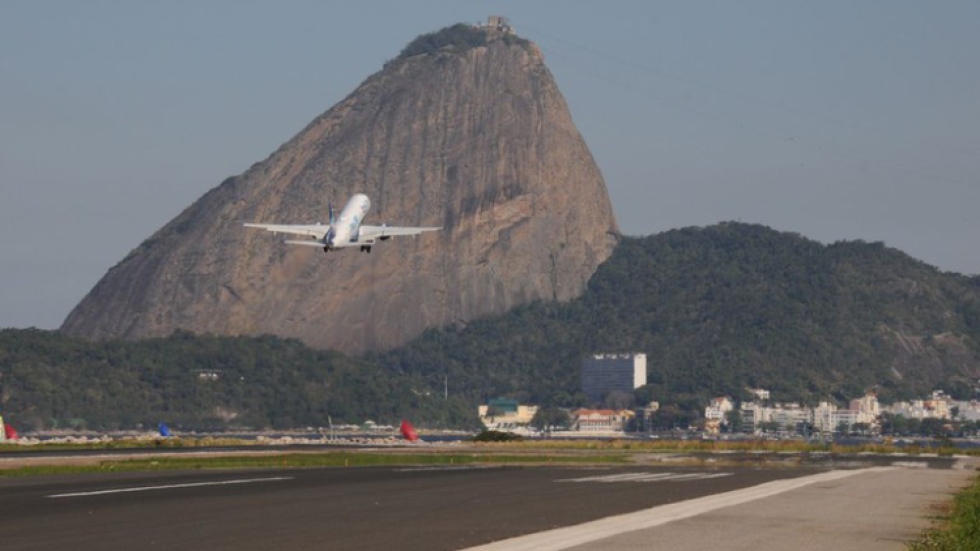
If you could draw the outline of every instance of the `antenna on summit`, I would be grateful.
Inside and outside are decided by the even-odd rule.
[[[486,24],[482,26],[485,31],[504,34],[514,34],[513,28],[511,26],[507,17],[496,15],[492,15],[488,17]]]

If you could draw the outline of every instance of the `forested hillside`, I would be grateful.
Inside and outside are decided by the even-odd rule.
[[[303,427],[367,419],[390,423],[406,416],[426,425],[474,426],[476,405],[489,397],[508,396],[546,405],[585,405],[579,390],[579,366],[584,355],[600,352],[642,351],[648,355],[649,386],[636,392],[636,402],[656,400],[679,411],[701,411],[710,397],[726,394],[738,397],[749,386],[771,389],[774,401],[846,400],[876,386],[883,402],[923,395],[939,387],[959,398],[970,398],[980,371],[980,278],[944,273],[879,243],[845,242],[827,245],[757,225],[726,223],[704,228],[687,228],[642,238],[625,238],[590,281],[584,296],[567,303],[536,303],[463,326],[430,330],[408,345],[387,354],[354,358],[311,350],[295,340],[194,336],[187,333],[145,341],[91,343],[47,331],[0,330],[0,398],[5,412],[32,427],[130,427],[165,420],[190,427]]]
[[[115,429],[140,427],[154,428],[160,420],[182,429],[327,427],[328,423],[361,423],[368,419],[395,425],[402,416],[442,424],[475,425],[475,412],[458,400],[421,400],[408,375],[392,379],[372,364],[331,352],[314,351],[298,341],[270,337],[245,338],[198,336],[181,332],[167,338],[92,343],[45,330],[0,330],[0,401],[5,415],[23,429]]]
[[[613,255],[592,278],[584,296],[568,304],[536,304],[462,328],[431,330],[410,345],[379,359],[386,366],[408,373],[422,373],[435,382],[447,374],[453,387],[479,399],[508,393],[534,401],[563,405],[582,401],[577,395],[580,358],[596,352],[646,352],[650,384],[637,397],[699,410],[710,397],[726,394],[738,397],[748,386],[772,389],[774,400],[814,402],[824,399],[846,400],[876,386],[883,401],[916,396],[940,387],[959,396],[969,395],[980,372],[980,279],[945,273],[879,243],[843,242],[829,246],[757,225],[726,223],[704,228],[686,228],[644,238],[624,238]]]

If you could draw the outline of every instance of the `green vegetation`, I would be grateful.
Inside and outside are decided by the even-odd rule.
[[[467,24],[459,23],[434,32],[421,35],[408,44],[399,54],[398,59],[402,59],[423,54],[431,55],[444,49],[460,52],[485,45],[487,41],[487,31]]]
[[[562,430],[570,428],[572,424],[572,420],[568,412],[564,409],[554,406],[549,407],[542,407],[537,410],[531,421],[531,426],[540,431],[548,431],[556,429]]]
[[[33,330],[1,330],[0,335],[0,404],[7,420],[22,429],[110,430],[136,428],[153,429],[163,420],[176,430],[203,430],[326,427],[331,423],[362,423],[368,419],[396,426],[402,417],[465,427],[478,427],[475,409],[457,397],[445,400],[419,395],[417,376],[388,374],[375,364],[332,352],[311,350],[298,341],[271,337],[248,338],[197,336],[180,331],[169,338],[132,342],[120,341],[91,343],[52,332]]]
[[[980,278],[944,273],[879,243],[845,242],[826,245],[757,225],[726,223],[704,228],[687,228],[642,238],[625,238],[592,278],[583,296],[567,303],[536,303],[459,327],[432,329],[399,350],[357,358],[309,349],[297,341],[272,337],[244,338],[197,336],[185,333],[137,342],[87,342],[40,330],[0,330],[0,406],[19,429],[111,429],[155,426],[161,420],[178,429],[291,428],[372,421],[394,425],[406,417],[421,426],[478,427],[475,405],[503,396],[552,408],[587,405],[579,390],[580,359],[595,352],[646,352],[650,383],[625,399],[642,405],[654,399],[662,404],[653,425],[668,428],[696,421],[709,399],[722,394],[744,399],[745,387],[769,388],[775,400],[814,404],[820,400],[844,401],[876,386],[882,402],[924,396],[938,387],[959,399],[972,398],[980,369]],[[887,420],[897,434],[915,429],[914,424],[895,418]],[[448,379],[449,399],[441,390]],[[215,372],[215,381],[201,376]]]
[[[472,441],[477,442],[503,442],[522,441],[523,437],[517,434],[507,432],[492,430],[484,430],[472,438]]]
[[[0,469],[0,477],[19,477],[30,476],[134,471],[223,469],[345,467],[495,464],[568,464],[620,463],[626,461],[626,456],[619,453],[592,454],[518,453],[485,452],[477,453],[452,453],[344,452],[327,453],[300,453],[206,457],[160,457],[145,459],[103,461],[94,465],[59,465],[31,466],[12,469]]]
[[[517,308],[504,316],[474,321],[463,328],[432,329],[408,345],[378,358],[390,370],[422,376],[433,386],[447,374],[452,387],[471,396],[474,402],[504,395],[544,405],[583,406],[586,399],[578,393],[581,358],[596,352],[645,351],[648,359],[648,386],[635,392],[636,403],[661,402],[656,421],[665,427],[686,426],[715,395],[745,398],[745,387],[770,388],[774,399],[815,404],[822,399],[844,402],[875,386],[883,402],[922,396],[939,387],[958,398],[970,398],[980,369],[980,329],[975,314],[980,295],[980,278],[946,274],[878,243],[848,242],[826,245],[757,225],[727,223],[705,228],[686,228],[643,238],[624,238],[610,259],[600,266],[583,297],[565,304],[537,303]]]
[[[772,462],[781,465],[805,465],[813,458],[838,457],[872,454],[943,455],[954,450],[873,444],[850,446],[798,441],[746,440],[742,441],[682,440],[643,440],[621,439],[612,440],[564,439],[526,440],[507,433],[487,431],[474,439],[475,443],[453,451],[422,447],[367,451],[304,452],[270,453],[259,448],[249,452],[229,451],[226,456],[219,451],[207,456],[159,456],[147,458],[105,460],[90,464],[60,465],[36,465],[0,470],[0,477],[6,477],[128,471],[269,468],[352,467],[403,465],[536,464],[584,464],[629,463],[637,457],[648,460],[651,453],[671,454],[671,465],[742,465]],[[58,449],[92,449],[87,445],[63,445]],[[980,450],[959,450],[955,453],[977,455]],[[227,441],[210,446],[235,445],[239,442]],[[191,440],[183,445],[203,445]]]
[[[900,447],[893,444],[873,443],[854,445],[845,445],[823,442],[796,440],[772,440],[760,439],[738,440],[664,439],[650,440],[628,439],[595,440],[587,439],[535,439],[504,444],[511,449],[542,450],[546,449],[567,452],[580,450],[646,452],[663,453],[705,454],[715,452],[762,454],[825,454],[842,456],[860,454],[899,454],[911,456],[928,455],[948,456],[953,454],[977,456],[980,450],[975,449],[922,447],[917,445]]]
[[[222,438],[211,436],[202,437],[180,437],[156,438],[152,440],[132,438],[115,438],[89,442],[42,442],[28,446],[14,443],[0,443],[0,453],[11,453],[61,451],[98,450],[143,449],[151,448],[164,451],[170,449],[197,448],[210,448],[256,446],[261,446],[261,441],[239,438]]]
[[[911,543],[906,547],[912,551],[923,551],[930,550],[949,551],[972,550],[980,549],[980,477],[977,477],[971,486],[958,493],[954,498],[948,513],[941,527],[926,531],[919,540]]]

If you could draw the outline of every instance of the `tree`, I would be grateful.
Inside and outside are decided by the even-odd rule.
[[[762,422],[759,426],[761,431],[766,434],[779,432],[781,428],[780,423],[773,421]]]
[[[606,408],[618,411],[631,408],[634,403],[634,397],[632,393],[621,391],[610,391],[605,397],[603,403]]]
[[[531,421],[531,425],[538,430],[543,432],[558,428],[563,429],[568,429],[571,425],[571,418],[566,410],[556,407],[549,407],[538,409]]]
[[[460,51],[484,45],[487,38],[486,31],[462,23],[458,23],[435,32],[421,35],[408,44],[400,53],[399,58],[406,58],[423,54],[432,54],[444,48],[450,48]]]
[[[728,428],[728,432],[737,433],[742,431],[743,425],[743,421],[741,413],[739,409],[733,409],[725,413],[726,423]]]
[[[861,435],[867,436],[871,434],[871,425],[868,423],[856,423],[850,429],[851,433]]]
[[[919,433],[922,435],[927,436],[940,437],[946,434],[945,426],[946,422],[945,420],[936,418],[926,418],[921,421]]]

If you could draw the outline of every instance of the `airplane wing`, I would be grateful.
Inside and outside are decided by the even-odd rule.
[[[404,227],[382,226],[375,226],[361,225],[359,231],[358,236],[359,240],[380,239],[396,236],[416,235],[431,231],[437,231],[442,229],[442,227]]]
[[[323,239],[324,235],[329,231],[330,226],[321,224],[309,225],[293,225],[244,223],[245,227],[265,229],[265,230],[276,233],[283,233],[297,235],[311,236],[317,239]]]

